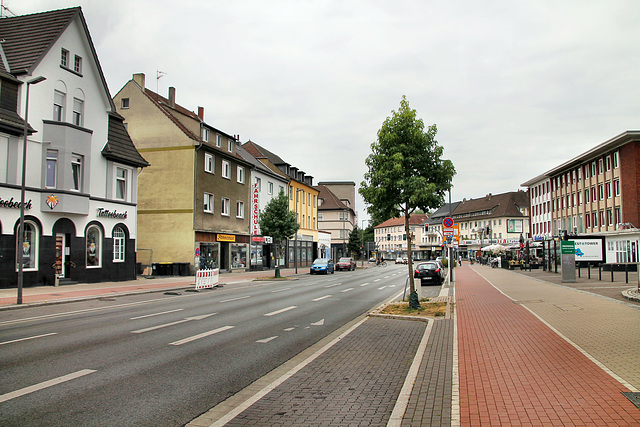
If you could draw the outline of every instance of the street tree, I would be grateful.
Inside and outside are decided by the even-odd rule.
[[[442,160],[443,148],[436,140],[437,126],[434,124],[426,128],[422,119],[417,118],[417,110],[411,109],[405,96],[403,96],[398,111],[392,111],[391,116],[387,117],[378,131],[376,140],[371,145],[371,152],[365,162],[368,168],[360,187],[359,191],[367,205],[367,209],[372,218],[385,219],[404,216],[407,239],[408,264],[410,283],[410,305],[414,308],[420,307],[413,276],[412,247],[413,237],[409,225],[410,216],[418,210],[429,212],[441,206],[444,202],[445,193],[451,189],[451,184],[455,169],[451,160]]]
[[[362,237],[363,231],[356,225],[350,233],[349,237],[349,241],[347,247],[348,253],[352,254],[356,259],[361,258],[362,251]]]
[[[288,199],[284,191],[280,191],[279,195],[271,200],[266,206],[259,219],[260,230],[263,235],[272,237],[275,247],[275,260],[276,264],[275,273],[275,278],[280,278],[280,271],[278,261],[280,253],[280,246],[285,239],[290,239],[297,232],[299,228],[295,213],[289,210],[289,204]]]

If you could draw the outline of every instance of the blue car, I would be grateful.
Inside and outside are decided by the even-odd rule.
[[[332,260],[328,258],[317,258],[312,264],[310,268],[310,274],[316,274],[322,273],[327,274],[329,273],[334,274],[334,264]]]

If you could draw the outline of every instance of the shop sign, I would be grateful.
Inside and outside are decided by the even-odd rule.
[[[13,209],[20,209],[21,205],[21,201],[15,201],[13,197],[10,197],[12,198],[8,200],[0,198],[0,207],[8,208]],[[26,201],[24,206],[25,210],[31,209],[32,207],[32,201],[31,199],[28,201]]]
[[[97,211],[97,216],[99,217],[103,217],[121,219],[127,219],[128,215],[128,211],[122,212],[118,212],[117,210],[113,210],[113,211],[102,208],[98,208]]]
[[[263,243],[265,242],[265,238],[263,237],[252,237],[252,241],[258,243]]]
[[[220,242],[234,242],[236,241],[235,237],[237,237],[235,235],[217,234],[217,241]]]
[[[259,224],[259,196],[258,185],[256,182],[253,187],[252,210],[252,235],[260,235]]]

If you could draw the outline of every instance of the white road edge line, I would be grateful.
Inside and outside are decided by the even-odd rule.
[[[47,333],[49,334],[44,334],[35,336],[27,337],[19,339],[12,340],[10,341],[0,342],[0,345],[8,344],[13,343],[25,341],[53,335],[57,335],[57,333]]]
[[[136,320],[144,318],[152,317],[162,315],[180,311],[184,310],[182,309],[174,309],[176,310],[164,311],[166,312],[155,313],[147,315],[139,316],[130,318],[130,320]]]
[[[264,316],[271,316],[279,314],[293,309],[297,308],[297,306],[291,306],[284,308],[270,313],[264,314]]]
[[[68,381],[93,373],[98,371],[89,369],[85,369],[67,375],[56,378],[37,384],[20,389],[6,394],[0,395],[0,403],[22,396],[28,394]]]
[[[308,358],[293,368],[281,377],[277,379],[228,413],[224,416],[209,426],[210,427],[222,427],[271,391],[316,359],[326,351],[349,334],[368,319],[365,317],[342,334],[330,342]]]
[[[205,337],[225,331],[234,328],[234,326],[223,326],[225,327],[218,328],[214,330],[203,333],[190,337],[177,341],[171,343],[168,345],[172,345],[176,346],[191,342]]]
[[[397,427],[401,426],[404,415],[409,402],[414,383],[419,371],[420,366],[425,353],[430,334],[434,324],[434,320],[429,319],[428,324],[410,368],[405,379],[405,381],[399,395],[387,425],[387,427]]]

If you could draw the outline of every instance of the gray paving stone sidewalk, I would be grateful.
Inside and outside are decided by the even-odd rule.
[[[427,323],[403,320],[370,318],[312,362],[229,422],[228,426],[386,426],[426,328]]]

